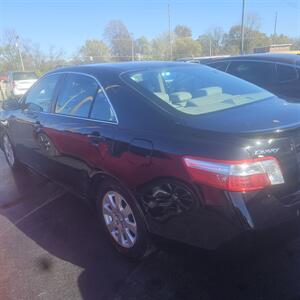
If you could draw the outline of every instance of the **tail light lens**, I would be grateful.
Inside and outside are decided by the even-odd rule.
[[[226,161],[210,160],[193,157],[184,157],[184,163],[189,173],[193,180],[211,186],[221,189],[230,191],[243,192],[263,189],[264,188],[270,186],[284,183],[284,180],[280,166],[276,158],[272,157],[266,157],[240,161]]]

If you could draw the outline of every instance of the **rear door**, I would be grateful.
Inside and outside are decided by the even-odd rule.
[[[50,118],[43,128],[43,138],[50,146],[51,151],[45,153],[51,161],[47,171],[48,176],[61,183],[68,188],[82,195],[87,194],[88,180],[96,168],[102,170],[105,156],[114,137],[116,125],[116,119],[106,97],[104,92],[96,79],[86,74],[68,73],[65,78],[60,90]]]

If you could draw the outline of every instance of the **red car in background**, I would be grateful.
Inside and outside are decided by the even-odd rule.
[[[8,80],[8,77],[6,73],[0,73],[0,82],[3,82]]]

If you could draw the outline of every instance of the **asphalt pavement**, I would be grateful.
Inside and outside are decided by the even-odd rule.
[[[54,300],[67,299],[132,300],[170,300],[245,299],[300,300],[300,233],[287,243],[265,245],[263,249],[246,258],[223,255],[219,253],[207,253],[200,250],[171,243],[164,244],[164,247],[142,262],[135,262],[127,260],[114,251],[98,224],[95,214],[83,201],[67,193],[63,189],[41,177],[25,169],[16,173],[12,173],[5,161],[4,156],[0,152],[0,300],[33,300],[37,299]],[[275,231],[274,236],[280,233]]]

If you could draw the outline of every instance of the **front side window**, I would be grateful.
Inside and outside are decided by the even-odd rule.
[[[98,89],[98,85],[96,81],[92,78],[84,75],[78,74],[68,74],[64,82],[62,89],[59,93],[55,109],[55,113],[74,116],[87,118],[94,98]]]
[[[198,115],[228,109],[247,104],[267,99],[274,96],[272,94],[252,84],[214,69],[198,65],[188,65],[182,66],[159,68],[154,68],[138,72],[129,72],[123,75],[123,79],[129,84],[141,92],[147,99],[151,100],[165,109],[169,108],[170,112],[176,112],[174,109],[188,115]]]
[[[294,67],[283,65],[278,64],[277,67],[278,78],[280,82],[286,82],[290,81],[297,80],[298,76],[296,69]]]
[[[275,65],[271,63],[260,62],[248,61],[232,61],[229,66],[227,72],[233,75],[263,87],[275,83]]]
[[[90,118],[93,119],[102,121],[113,122],[117,122],[117,120],[113,110],[102,88],[98,88],[97,94],[95,98],[91,112]]]
[[[49,75],[40,79],[28,92],[26,95],[25,100],[27,110],[42,112],[48,112],[50,111],[51,103],[53,99],[55,89],[60,77],[59,73],[54,75]]]

